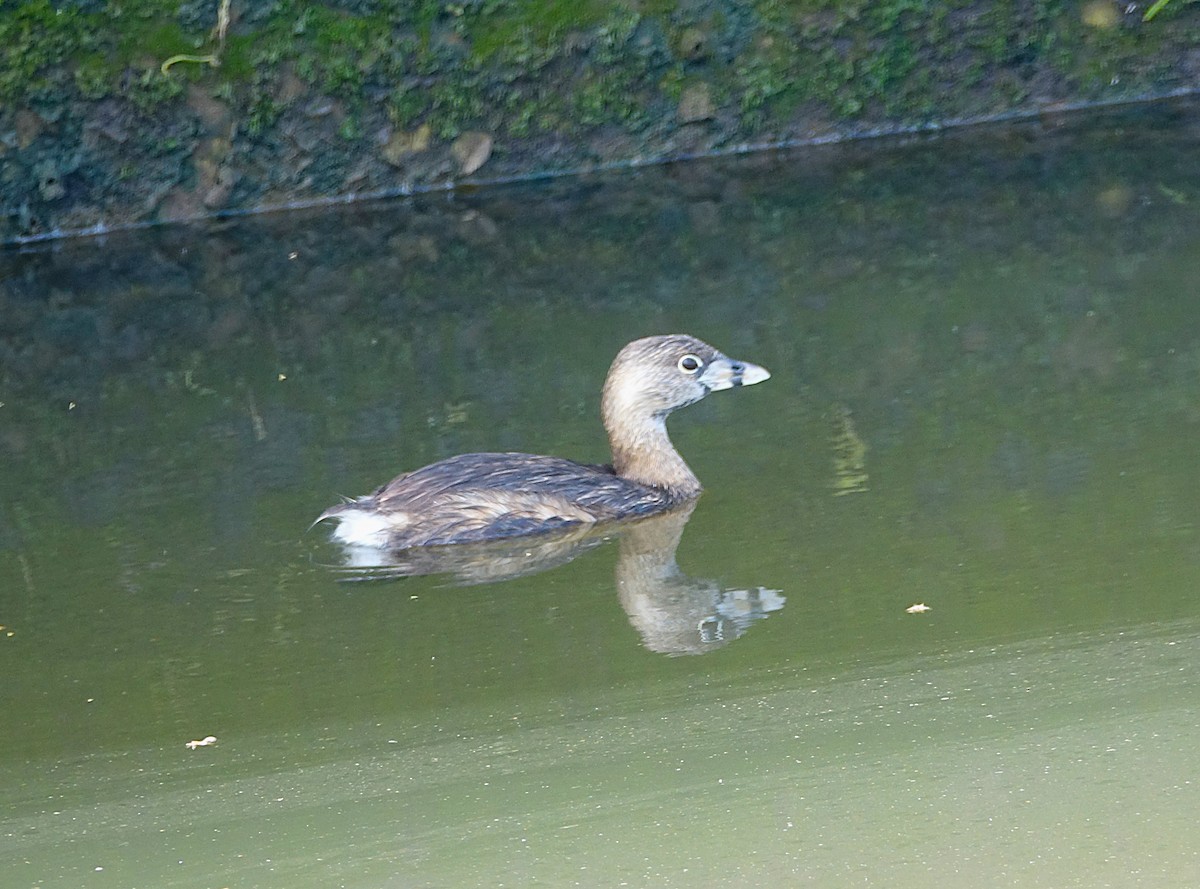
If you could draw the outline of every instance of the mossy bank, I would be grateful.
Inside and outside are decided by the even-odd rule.
[[[820,139],[1034,111],[1076,103],[1122,101],[1200,88],[1200,4],[1173,0],[1145,22],[1146,7],[1107,0],[994,2],[891,0],[650,0],[612,3],[593,0],[328,0],[322,3],[293,0],[0,0],[0,242],[77,231],[662,159],[763,144]]]

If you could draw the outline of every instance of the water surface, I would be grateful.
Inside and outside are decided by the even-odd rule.
[[[293,216],[229,221],[0,254],[0,850],[12,885],[350,887],[582,885],[1196,886],[1200,873],[1194,823],[1200,807],[1200,480],[1196,472],[1200,406],[1200,185],[1198,109],[1184,104],[900,142],[830,147]],[[465,586],[441,575],[348,582],[339,551],[307,523],[340,494],[362,494],[401,470],[462,451],[512,449],[604,461],[598,386],[615,351],[636,335],[686,330],[774,372],[764,385],[719,394],[671,419],[672,436],[708,489],[689,518],[592,541],[558,567]]]

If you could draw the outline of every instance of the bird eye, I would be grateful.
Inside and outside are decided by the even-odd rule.
[[[694,374],[702,365],[702,361],[694,355],[689,354],[680,358],[678,364],[679,369],[688,374]]]

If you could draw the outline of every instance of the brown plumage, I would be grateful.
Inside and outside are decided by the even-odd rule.
[[[332,536],[346,544],[389,549],[482,541],[542,532],[572,525],[651,515],[698,496],[702,486],[669,440],[664,421],[672,411],[703,399],[709,392],[764,381],[770,373],[756,365],[735,361],[694,337],[668,334],[636,340],[620,350],[609,371],[602,394],[602,415],[613,455],[612,466],[587,465],[560,458],[517,453],[484,453],[455,456],[400,476],[369,495],[329,508],[316,520],[334,519],[339,523]]]

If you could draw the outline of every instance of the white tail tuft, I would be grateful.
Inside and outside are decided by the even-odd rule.
[[[353,546],[380,548],[386,547],[392,530],[404,524],[405,516],[395,515],[387,515],[347,508],[328,517],[336,520],[338,524],[332,535],[334,539]]]

